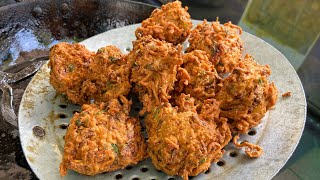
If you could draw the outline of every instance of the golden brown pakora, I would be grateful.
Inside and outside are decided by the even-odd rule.
[[[200,109],[203,102],[207,99],[214,98],[215,94],[215,89],[216,83],[219,77],[213,65],[209,60],[207,56],[206,52],[199,50],[194,50],[194,51],[184,54],[182,58],[183,59],[183,63],[179,69],[177,77],[178,81],[175,86],[175,93],[181,94],[182,93],[189,94],[195,99],[195,103]]]
[[[117,47],[109,46],[99,49],[97,53],[90,52],[83,45],[60,43],[52,47],[50,51],[50,82],[57,92],[65,94],[72,103],[83,104],[81,113],[75,113],[66,132],[63,160],[60,166],[60,174],[64,177],[69,169],[87,175],[95,175],[100,173],[113,171],[135,164],[149,156],[156,168],[170,175],[178,175],[186,179],[190,176],[195,176],[205,171],[210,167],[211,163],[219,160],[224,152],[223,148],[229,143],[232,138],[231,132],[235,135],[233,139],[234,145],[239,148],[244,147],[248,157],[259,157],[263,152],[262,148],[248,142],[238,143],[239,135],[258,125],[265,114],[277,101],[278,92],[273,83],[269,83],[268,78],[271,72],[269,66],[264,66],[257,64],[249,54],[242,58],[243,43],[240,38],[243,29],[229,22],[221,25],[218,20],[209,24],[206,20],[191,31],[192,24],[187,7],[183,8],[180,1],[174,1],[154,10],[149,18],[143,21],[141,26],[135,32],[137,40],[133,42],[133,49],[127,56],[123,55]],[[147,113],[145,120],[148,137],[148,148],[144,141],[139,120],[129,116],[131,102],[125,98],[131,90],[131,85],[138,96],[144,107],[139,114]],[[190,34],[188,52],[182,55],[182,48],[181,44]],[[86,104],[95,99],[95,104]]]
[[[188,36],[189,36],[192,25],[191,19],[189,14],[187,11],[189,7],[182,8],[180,1],[175,1],[162,6],[161,9],[155,9],[149,18],[143,21],[141,27],[137,28],[135,34],[138,39],[144,36],[150,35],[154,38],[167,41],[176,45],[185,41]]]
[[[120,101],[116,99],[112,99],[107,103],[102,103],[99,105],[92,104],[88,105],[82,105],[82,113],[76,113],[72,119],[66,133],[63,160],[60,166],[60,173],[62,176],[66,175],[68,169],[70,169],[86,175],[94,175],[99,173],[113,171],[119,169],[125,168],[126,166],[135,164],[142,160],[146,157],[146,146],[141,133],[141,129],[139,120],[129,117],[130,105],[131,103],[124,97],[120,95]]]
[[[269,83],[268,78],[271,72],[268,65],[260,65],[254,61],[253,57],[247,54],[239,64],[233,71],[231,75],[222,80],[220,90],[217,94],[215,98],[222,103],[220,105],[221,111],[220,116],[228,118],[231,128],[233,132],[246,133],[249,129],[258,125],[261,121],[265,114],[271,107],[275,105],[277,98],[278,93],[274,83]]]
[[[85,45],[76,44],[60,43],[53,46],[50,50],[50,56],[49,67],[51,68],[50,75],[50,82],[53,87],[57,90],[57,92],[65,94],[66,96],[72,103],[79,104],[87,103],[90,99],[86,95],[86,94],[81,91],[81,87],[83,82],[88,75],[87,70],[89,66],[92,61],[94,55],[95,54],[86,49]]]
[[[140,101],[143,103],[143,108],[140,113],[150,112],[153,108],[167,102],[171,98],[169,94],[174,88],[174,84],[176,80],[177,69],[182,63],[181,54],[182,46],[174,46],[170,43],[154,39],[150,36],[144,36],[133,43],[133,50],[128,54],[127,58],[132,64],[132,70],[131,77],[130,81],[135,84],[133,89],[138,93]]]
[[[130,69],[130,64],[128,63],[126,58],[117,47],[113,46],[108,46],[99,49],[94,57],[94,59],[90,65],[88,69],[88,74],[85,81],[82,85],[82,90],[84,94],[85,94],[96,102],[106,102],[111,99],[117,98],[122,95],[124,96],[128,95],[130,91],[131,85],[129,81]]]
[[[219,110],[217,102],[213,100],[206,101],[204,107],[209,109],[204,109],[202,114],[198,114],[194,105],[194,99],[187,95],[181,94],[179,103],[180,101],[179,107],[172,107],[169,103],[156,107],[147,115],[145,120],[148,134],[148,153],[154,165],[157,169],[161,170],[170,175],[177,175],[181,176],[185,179],[188,179],[188,176],[195,176],[202,172],[205,172],[210,166],[213,161],[218,161],[224,152],[223,148],[231,139],[231,133],[226,118],[219,118]]]
[[[216,69],[219,74],[230,73],[237,65],[242,55],[243,43],[240,38],[240,34],[242,33],[242,29],[240,27],[235,25],[230,22],[226,23],[222,25],[219,21],[215,21],[209,24],[205,19],[204,22],[198,25],[191,33],[189,40],[190,45],[187,50],[188,53],[194,50],[200,50],[205,51],[208,55],[210,60],[214,65]]]

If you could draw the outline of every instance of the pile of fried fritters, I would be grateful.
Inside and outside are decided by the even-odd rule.
[[[258,125],[268,110],[275,105],[277,98],[277,90],[273,83],[268,83],[268,78],[271,72],[268,65],[260,65],[249,55],[242,56],[243,44],[240,38],[241,28],[229,22],[222,25],[218,20],[211,23],[205,21],[192,30],[192,23],[186,7],[182,9],[181,2],[175,1],[155,10],[148,19],[144,20],[135,33],[137,40],[133,42],[133,50],[125,56],[116,46],[107,46],[100,49],[95,53],[89,51],[83,45],[60,43],[52,47],[50,53],[50,82],[57,92],[63,94],[73,103],[82,105],[82,112],[74,114],[66,133],[63,160],[60,166],[60,172],[63,177],[69,168],[85,175],[94,175],[99,173],[117,170],[137,163],[145,158],[150,157],[155,167],[171,175],[178,175],[186,179],[190,176],[195,176],[207,170],[213,162],[219,161],[224,152],[223,147],[228,144],[232,138],[236,147],[244,147],[249,157],[259,157],[263,150],[258,146],[247,142],[240,144],[236,142],[240,133],[247,133],[249,129]],[[142,135],[139,117],[130,117],[129,113],[132,101],[127,99],[129,92],[135,93],[143,105],[140,115],[146,115],[144,119],[148,135],[147,143]],[[183,53],[181,43],[185,41],[188,37],[189,47]]]

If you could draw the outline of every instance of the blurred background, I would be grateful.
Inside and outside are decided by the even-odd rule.
[[[320,137],[320,44],[319,36],[320,30],[320,0],[293,0],[289,1],[281,0],[182,0],[184,6],[188,6],[192,19],[214,21],[217,16],[222,23],[230,21],[240,26],[246,31],[263,39],[271,44],[284,54],[298,73],[305,91],[308,105],[307,119],[302,138],[296,150],[285,166],[274,179],[319,179],[320,175]],[[0,0],[0,70],[14,72],[22,68],[18,65],[31,59],[48,55],[48,49],[53,45],[61,41],[77,42],[108,30],[130,24],[137,23],[148,17],[153,9],[171,0],[135,0],[138,4],[131,1],[75,0],[38,1],[32,0]],[[0,128],[0,179],[36,179],[24,159],[15,127],[7,126],[2,122],[6,128]],[[26,78],[22,81],[12,85],[14,96],[14,106],[16,113],[23,92],[30,79]],[[11,142],[11,146],[6,145]]]

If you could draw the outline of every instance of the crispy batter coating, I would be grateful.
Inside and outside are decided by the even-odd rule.
[[[169,94],[173,89],[174,84],[176,80],[177,68],[182,64],[181,53],[182,46],[175,47],[170,43],[154,39],[150,36],[146,36],[141,38],[133,43],[134,47],[132,51],[129,54],[127,58],[131,62],[133,67],[130,81],[135,84],[134,90],[138,93],[140,100],[143,104],[143,108],[140,113],[150,112],[153,108],[167,102],[171,98]]]
[[[245,147],[245,153],[251,158],[255,158],[259,157],[263,154],[263,150],[260,146],[253,144],[252,144],[248,142],[242,142],[241,144],[236,141],[239,139],[239,134],[238,134],[233,138],[233,142],[235,146],[239,148],[244,147]]]
[[[156,168],[161,170],[170,175],[177,175],[181,176],[185,179],[188,179],[188,176],[195,176],[202,172],[205,172],[210,166],[213,161],[217,161],[222,155],[225,152],[221,149],[231,140],[231,133],[226,118],[218,118],[219,114],[211,114],[214,113],[218,113],[218,111],[214,112],[212,108],[203,110],[205,112],[211,112],[209,117],[206,113],[202,116],[202,114],[198,115],[194,103],[194,99],[182,94],[179,108],[174,108],[168,103],[153,109],[151,113],[147,115],[145,120],[148,133],[148,153],[152,161]],[[217,107],[213,109],[219,110],[218,105],[214,99],[204,103],[211,105],[204,107]]]
[[[120,98],[123,105],[116,99],[110,100],[107,104],[103,103],[99,105],[92,104],[90,105],[82,105],[82,113],[76,113],[72,119],[66,133],[63,160],[60,166],[60,173],[62,176],[66,175],[68,169],[74,170],[82,174],[89,175],[93,175],[104,172],[112,171],[126,167],[126,166],[135,164],[142,160],[146,157],[146,146],[143,138],[141,132],[139,121],[137,119],[128,117],[130,106],[130,102],[122,96]]]
[[[60,93],[64,93],[68,99],[72,102],[76,104],[82,104],[87,102],[90,100],[81,90],[81,86],[83,82],[87,76],[87,70],[92,60],[94,53],[93,53],[86,49],[84,45],[76,44],[60,43],[50,48],[50,56],[49,67],[51,68],[50,75],[50,82],[55,89]]]
[[[123,55],[117,47],[109,46],[99,49],[97,53],[90,52],[83,45],[60,43],[52,47],[50,51],[50,82],[57,92],[62,93],[73,103],[82,105],[82,113],[76,113],[72,119],[66,133],[63,159],[60,165],[60,174],[64,177],[69,169],[87,175],[95,175],[100,173],[114,171],[135,164],[149,156],[156,168],[170,175],[178,175],[187,180],[189,176],[195,176],[205,171],[210,167],[211,163],[219,160],[224,152],[223,148],[229,143],[232,138],[231,132],[235,135],[233,139],[234,145],[239,148],[244,147],[248,157],[259,157],[263,152],[262,148],[248,142],[238,143],[239,133],[245,133],[251,128],[258,125],[265,114],[277,101],[278,92],[273,83],[269,83],[268,78],[271,72],[269,66],[263,66],[256,63],[252,57],[247,54],[242,60],[243,43],[240,38],[242,31],[240,27],[229,22],[222,25],[218,20],[212,23],[204,22],[191,31],[192,23],[187,7],[183,8],[180,1],[174,1],[154,10],[149,18],[143,21],[141,26],[135,32],[137,40],[133,42],[133,49],[127,56]],[[139,120],[129,116],[131,103],[125,98],[131,90],[132,85],[144,107],[139,114],[147,113],[145,120],[148,137],[148,148],[144,141]],[[185,41],[190,34],[189,45],[186,53],[182,56],[182,48],[179,44]],[[93,98],[96,104],[88,104]],[[286,92],[283,97],[291,94]]]
[[[111,99],[117,98],[122,95],[125,96],[129,94],[131,86],[129,80],[130,70],[131,66],[129,62],[128,64],[126,58],[117,47],[113,46],[106,46],[105,48],[100,48],[94,57],[94,61],[90,64],[86,81],[83,83],[82,88],[83,93],[86,93],[88,97],[95,100],[97,102],[106,102]]]
[[[117,98],[121,95],[128,95],[131,87],[129,80],[130,71],[131,65],[117,47],[113,46],[108,46],[99,49],[97,53],[95,54],[87,50],[83,45],[75,44],[59,43],[50,50],[50,59],[49,66],[51,67],[50,76],[50,82],[52,85],[58,92],[66,94],[67,99],[76,104],[81,104],[89,103],[92,98],[97,102],[106,102],[112,99]]]
[[[191,33],[189,40],[190,45],[187,50],[188,53],[194,50],[202,50],[206,52],[209,56],[210,61],[213,63],[218,73],[222,74],[230,72],[236,67],[242,55],[243,43],[240,39],[239,34],[243,33],[242,32],[241,28],[229,22],[222,25],[219,21],[212,22],[211,24],[205,20],[203,23],[198,25]]]
[[[221,110],[221,116],[229,119],[231,128],[234,132],[246,133],[250,128],[258,125],[261,121],[265,114],[271,107],[275,105],[277,98],[278,92],[273,83],[268,83],[268,77],[271,73],[270,69],[268,65],[263,66],[258,64],[254,60],[250,55],[246,55],[243,60],[239,64],[239,66],[234,69],[231,75],[226,78],[222,81],[222,85],[221,89],[217,95],[216,94],[216,99],[221,102],[220,106]]]
[[[192,25],[191,19],[189,14],[187,11],[189,7],[182,8],[180,1],[175,1],[162,6],[161,9],[155,9],[149,18],[143,21],[141,27],[137,28],[135,34],[138,39],[144,36],[150,35],[154,38],[167,41],[176,45],[185,41],[188,36],[189,36]]]
[[[209,60],[207,56],[205,51],[198,50],[194,50],[194,51],[187,53],[183,55],[183,63],[179,69],[178,68],[178,73],[177,77],[178,81],[175,86],[175,93],[181,94],[182,93],[189,94],[195,99],[195,103],[199,109],[201,107],[203,102],[207,99],[214,98],[215,94],[215,89],[216,83],[219,77],[213,65]]]
[[[282,94],[282,98],[286,98],[291,96],[293,94],[289,91],[287,92],[286,92]]]

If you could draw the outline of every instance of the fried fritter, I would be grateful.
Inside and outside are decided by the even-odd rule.
[[[246,55],[243,60],[239,64],[239,66],[234,69],[231,75],[226,78],[222,81],[222,86],[220,90],[216,95],[216,99],[222,103],[220,105],[221,111],[220,115],[229,119],[231,128],[233,132],[246,133],[250,128],[258,125],[261,121],[265,114],[271,107],[275,105],[277,98],[278,93],[274,83],[269,83],[268,78],[271,72],[268,65],[263,66],[258,64],[254,60],[250,55]]]
[[[87,70],[92,60],[94,53],[90,52],[84,45],[76,44],[60,43],[53,46],[50,50],[50,56],[49,67],[51,68],[50,75],[50,82],[53,87],[57,90],[57,92],[65,94],[68,99],[73,103],[78,104],[82,104],[88,102],[90,99],[82,92],[81,87],[83,82],[88,75]]]
[[[188,53],[194,50],[202,50],[206,52],[209,56],[209,60],[213,63],[218,73],[222,74],[231,72],[237,65],[242,55],[243,43],[240,39],[239,34],[243,33],[242,32],[241,28],[229,22],[222,25],[219,21],[212,22],[211,24],[205,20],[203,23],[198,25],[191,33],[189,40],[190,45],[187,50]]]
[[[116,99],[110,100],[107,104],[103,103],[99,105],[92,104],[90,105],[82,105],[82,113],[76,113],[72,119],[66,133],[63,160],[60,166],[60,173],[62,176],[66,175],[68,169],[70,169],[86,175],[94,175],[99,173],[113,171],[119,169],[125,168],[126,166],[135,164],[142,160],[146,157],[146,146],[141,131],[139,120],[128,116],[130,109],[130,102],[122,96],[119,96],[122,104]]]
[[[150,35],[154,38],[167,41],[176,45],[185,41],[188,36],[189,36],[192,25],[191,19],[189,14],[187,11],[189,7],[182,8],[180,1],[175,1],[162,6],[161,9],[155,9],[149,18],[143,21],[141,27],[137,28],[135,34],[138,39],[144,36]]]
[[[183,63],[179,69],[177,77],[178,81],[175,86],[175,93],[181,94],[182,93],[189,94],[195,99],[195,103],[200,109],[203,102],[207,99],[213,98],[215,95],[215,89],[216,83],[219,77],[214,67],[207,57],[206,52],[199,50],[194,50],[194,51],[187,53],[183,55]]]
[[[171,98],[169,94],[173,89],[174,84],[176,80],[177,68],[182,64],[181,53],[182,48],[180,45],[176,47],[169,43],[155,39],[150,36],[146,36],[141,38],[133,43],[134,48],[129,54],[127,58],[132,64],[132,72],[130,81],[135,84],[134,89],[138,94],[141,102],[143,103],[143,108],[140,113],[150,112],[153,108],[167,102]]]
[[[131,67],[126,58],[117,47],[113,46],[107,46],[103,48],[100,48],[94,57],[94,61],[90,64],[86,81],[83,83],[82,88],[83,93],[86,93],[88,97],[89,97],[97,102],[106,102],[111,99],[117,98],[122,95],[125,96],[129,94],[131,86],[129,80],[130,69]]]
[[[221,149],[231,140],[231,133],[226,118],[219,118],[219,110],[217,102],[213,100],[206,101],[204,107],[209,108],[203,110],[204,114],[197,115],[194,99],[184,94],[180,96],[181,100],[178,108],[174,108],[168,103],[153,109],[150,114],[147,115],[145,120],[148,134],[148,153],[153,163],[157,169],[161,170],[170,175],[177,175],[181,176],[185,179],[188,179],[188,176],[195,176],[202,172],[205,172],[210,166],[213,161],[217,161],[225,151]]]

